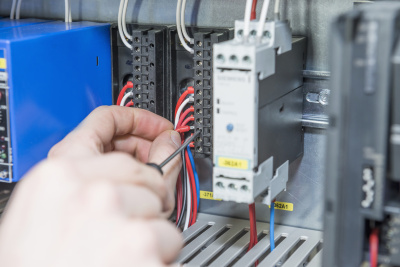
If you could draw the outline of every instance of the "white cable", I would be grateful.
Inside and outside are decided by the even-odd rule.
[[[186,41],[185,41],[181,31],[182,31],[182,28],[180,24],[181,18],[180,20],[180,15],[181,1],[183,0],[179,0],[177,1],[176,18],[176,23],[178,35],[180,41],[182,45],[186,50],[192,54],[194,53],[194,50],[186,44]]]
[[[122,19],[121,21],[123,29],[124,34],[128,39],[132,39],[132,36],[128,33],[126,25],[126,16],[128,4],[129,0],[125,0],[123,10]]]
[[[118,29],[120,36],[121,39],[125,46],[129,48],[130,49],[132,49],[132,45],[127,41],[123,31],[122,22],[122,17],[123,9],[125,1],[123,0],[121,0],[120,3],[118,15]]]
[[[69,1],[68,4],[68,22],[72,23],[72,19],[71,8],[71,1]]]
[[[191,196],[192,196],[191,192],[191,188],[189,179],[189,175],[187,171],[187,203],[187,208],[185,222],[183,231],[184,230],[186,230],[189,226],[191,205]]]
[[[190,96],[189,98],[185,99],[179,107],[176,114],[174,124],[176,130],[177,125],[179,121],[180,115],[184,107],[191,101],[193,102],[193,100]]]
[[[257,39],[260,41],[262,37],[264,29],[265,22],[267,17],[268,8],[269,6],[270,0],[264,0],[264,2],[262,8],[258,25],[257,34]]]
[[[14,19],[16,7],[17,5],[17,0],[13,0],[12,5],[12,6],[10,14],[10,19]]]
[[[65,22],[68,23],[69,21],[69,0],[65,0]]]
[[[20,12],[22,0],[18,0],[16,10],[16,19],[20,19]]]
[[[182,0],[181,9],[181,27],[184,38],[191,44],[194,44],[194,39],[189,37],[189,36],[186,29],[185,22],[185,14],[186,0]]]
[[[274,11],[275,14],[279,14],[280,12],[279,13],[280,5],[280,0],[275,0],[275,4]]]
[[[250,25],[251,11],[253,0],[247,0],[246,2],[244,18],[244,22],[243,37],[244,41],[247,42],[250,30]]]
[[[125,94],[121,101],[120,106],[125,106],[125,104],[126,100],[130,97],[133,97],[133,93],[132,92],[128,92],[130,93]]]

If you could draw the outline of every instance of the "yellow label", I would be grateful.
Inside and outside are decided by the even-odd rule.
[[[274,204],[275,204],[275,209],[290,211],[293,211],[293,203],[281,202],[276,201]]]
[[[213,196],[213,192],[205,191],[200,191],[200,198],[205,199],[214,200],[221,201],[221,199],[214,199]]]
[[[233,168],[238,169],[242,169],[247,170],[248,168],[248,161],[246,160],[240,159],[236,159],[221,157],[219,157],[218,160],[218,164],[220,167]]]
[[[4,58],[0,58],[0,69],[6,69],[6,59]]]

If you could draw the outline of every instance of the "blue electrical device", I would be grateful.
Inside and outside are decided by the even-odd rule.
[[[0,18],[0,30],[11,28],[19,27],[43,23],[51,22],[52,21],[37,19],[26,19],[12,20],[8,18]]]
[[[54,22],[42,23],[4,29],[0,29],[0,182],[17,182],[35,164],[46,157],[50,148],[78,125],[92,110],[99,106],[112,104],[110,24],[83,22],[66,23]]]

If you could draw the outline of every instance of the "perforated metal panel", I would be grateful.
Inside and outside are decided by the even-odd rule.
[[[275,227],[275,250],[270,253],[270,247],[269,224],[265,223],[257,223],[258,238],[259,242],[248,253],[247,250],[250,238],[249,233],[249,222],[246,220],[235,219],[204,214],[199,214],[197,223],[183,233],[185,245],[177,261],[184,266],[208,266],[212,267],[233,266],[235,267],[252,266],[258,261],[258,267],[276,266],[289,267],[305,266],[314,267],[321,266],[322,242],[322,232],[292,227],[277,225]]]

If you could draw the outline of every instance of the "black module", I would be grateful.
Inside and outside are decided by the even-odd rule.
[[[213,86],[212,79],[212,50],[213,44],[229,40],[233,38],[234,29],[228,28],[222,29],[200,28],[193,27],[188,29],[189,35],[193,36],[194,42],[193,46],[194,54],[191,54],[183,48],[180,42],[175,28],[170,30],[170,34],[172,42],[171,61],[171,71],[172,78],[171,87],[173,92],[179,92],[179,95],[176,95],[176,101],[188,86],[193,86],[195,90],[194,101],[194,120],[195,131],[201,130],[201,135],[195,141],[194,157],[199,158],[208,157],[212,155],[212,90]]]
[[[363,261],[369,261],[369,237],[373,229],[378,229],[380,233],[379,254],[379,262],[400,266],[400,245],[395,236],[388,236],[393,230],[400,231],[400,198],[400,185],[397,176],[399,159],[396,144],[390,141],[390,131],[396,128],[398,113],[398,97],[400,86],[397,85],[400,74],[397,59],[400,55],[400,50],[397,46],[400,29],[400,3],[391,2],[364,6],[339,17],[333,24],[331,36],[332,66],[330,112],[330,127],[328,131],[328,140],[326,169],[325,212],[323,266],[360,266]]]

